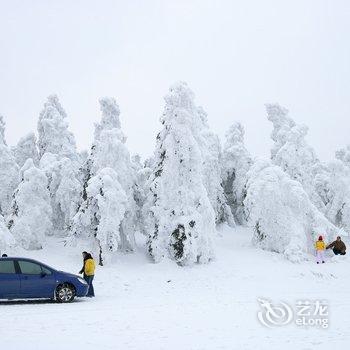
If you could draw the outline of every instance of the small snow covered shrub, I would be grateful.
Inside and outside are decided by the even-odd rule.
[[[190,264],[198,262],[206,263],[213,257],[212,238],[215,231],[215,214],[209,200],[207,192],[203,183],[203,162],[201,150],[193,134],[196,123],[196,111],[193,100],[194,96],[192,92],[185,83],[179,83],[171,87],[169,94],[165,97],[166,105],[162,120],[163,128],[158,136],[154,162],[156,166],[150,180],[150,190],[146,207],[149,208],[149,230],[148,249],[151,256],[157,263],[164,257],[169,257],[182,265]]]
[[[121,225],[127,206],[127,197],[122,187],[119,183],[117,174],[112,168],[104,168],[89,180],[86,190],[87,198],[81,205],[78,212],[74,217],[72,229],[74,236],[82,238],[91,242],[91,248],[99,253],[99,264],[102,265],[108,253],[117,251],[122,245],[122,237],[120,233]]]
[[[283,254],[290,260],[294,262],[298,262],[306,258],[308,253],[313,252],[313,243],[319,235],[323,235],[328,242],[337,235],[337,228],[325,218],[310,201],[308,196],[299,182],[292,180],[280,167],[272,165],[270,161],[257,161],[248,172],[247,193],[244,203],[247,216],[250,224],[254,229],[253,244],[263,249]]]
[[[47,188],[47,179],[43,171],[35,167],[32,159],[28,159],[20,171],[21,181],[18,187],[14,192],[10,215],[8,221],[8,226],[19,245],[26,249],[41,249],[43,245],[45,235],[52,235],[52,221],[51,223],[52,213],[49,192]]]

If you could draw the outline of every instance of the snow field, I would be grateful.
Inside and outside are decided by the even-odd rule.
[[[80,299],[68,305],[45,302],[0,302],[1,342],[7,350],[22,349],[25,343],[26,349],[45,350],[82,347],[86,349],[187,349],[191,350],[236,349],[329,349],[329,345],[336,349],[345,348],[350,341],[349,314],[350,308],[348,271],[349,267],[348,257],[329,257],[326,264],[318,265],[312,260],[296,265],[277,254],[258,250],[250,245],[251,234],[249,229],[233,229],[225,228],[215,240],[217,259],[209,264],[195,265],[191,267],[180,267],[168,260],[154,265],[146,254],[143,238],[139,236],[136,254],[119,254],[111,265],[97,268],[95,280],[96,299]],[[283,300],[293,306],[299,300],[326,300],[329,304],[329,328],[302,328],[292,324],[277,328],[269,329],[258,322],[257,313],[260,309],[257,297],[262,297],[277,303]],[[81,268],[80,249],[70,247],[57,250],[58,240],[52,237],[46,250],[26,253],[26,255],[46,262],[54,267],[74,273]]]

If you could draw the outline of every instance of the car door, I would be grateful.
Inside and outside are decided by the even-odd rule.
[[[20,279],[19,275],[16,271],[14,261],[15,260],[8,259],[4,260],[0,260],[0,299],[16,298],[20,298]]]
[[[52,271],[41,265],[37,263],[30,261],[22,260],[18,260],[18,263],[20,271],[20,291],[24,298],[49,298],[53,297],[55,288],[55,277]]]

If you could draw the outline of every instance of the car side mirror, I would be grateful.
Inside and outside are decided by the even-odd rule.
[[[44,278],[47,274],[45,272],[41,272],[41,278]]]

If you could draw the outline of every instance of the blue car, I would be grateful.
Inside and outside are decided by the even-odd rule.
[[[83,278],[76,275],[56,270],[40,262],[31,259],[12,257],[0,258],[0,299],[36,299],[41,298],[48,299],[52,299],[62,303],[72,302],[75,297],[85,297],[88,291],[88,285]]]

